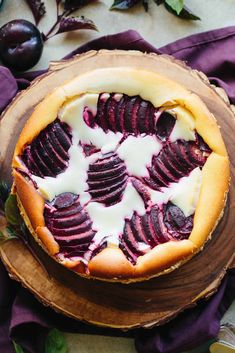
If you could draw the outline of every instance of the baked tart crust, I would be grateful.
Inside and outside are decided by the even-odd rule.
[[[120,67],[95,69],[79,76],[56,89],[51,93],[37,106],[23,129],[16,146],[12,163],[14,183],[12,190],[16,194],[21,213],[32,235],[48,254],[65,266],[88,278],[95,277],[103,280],[127,282],[147,279],[171,271],[190,258],[202,248],[210,237],[219,220],[222,215],[229,186],[229,162],[226,149],[218,126],[214,117],[200,98],[179,84],[148,70],[143,70],[136,67]],[[67,105],[86,95],[100,95],[104,93],[111,95],[115,92],[128,97],[139,97],[143,100],[151,103],[153,107],[176,116],[176,120],[181,120],[187,125],[193,124],[193,130],[198,133],[210,150],[205,162],[200,168],[201,174],[200,190],[193,214],[193,224],[191,232],[187,239],[178,239],[170,238],[167,242],[159,243],[132,261],[117,244],[109,243],[104,248],[100,248],[98,252],[85,263],[79,258],[62,258],[55,255],[60,251],[60,246],[45,222],[45,203],[48,198],[41,190],[36,188],[37,182],[29,176],[28,169],[22,158],[25,148],[31,144],[38,135],[59,117],[63,117],[63,112]],[[106,54],[112,58],[112,52]]]

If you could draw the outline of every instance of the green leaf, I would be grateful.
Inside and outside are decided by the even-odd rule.
[[[183,19],[190,20],[201,20],[200,17],[196,16],[188,7],[184,6],[180,13],[181,14],[177,14],[170,6],[165,3],[165,7],[168,11],[174,15]]]
[[[171,9],[177,13],[177,15],[179,15],[183,8],[184,4],[184,0],[165,0],[165,2]]]
[[[115,9],[122,10],[128,9],[134,6],[141,1],[139,0],[115,0],[110,9],[111,10]]]
[[[5,205],[5,215],[7,220],[9,224],[14,225],[19,225],[22,223],[22,219],[18,208],[16,199],[16,195],[10,194],[7,199]]]
[[[3,209],[5,207],[3,206],[5,203],[8,197],[10,192],[10,188],[9,187],[5,181],[0,181],[0,204]]]
[[[6,228],[0,231],[0,242],[4,242],[9,240],[18,238],[18,237],[15,231],[11,226],[7,226]]]
[[[15,342],[13,341],[14,348],[16,353],[24,353],[26,352],[22,349],[23,348],[19,346],[21,345],[19,345]]]
[[[49,333],[46,339],[45,346],[45,353],[67,353],[68,351],[68,349],[66,341],[64,337],[63,333],[56,329],[52,329]]]
[[[201,20],[200,17],[196,16],[188,7],[184,6],[182,10],[178,16],[183,19],[190,20]]]
[[[15,231],[11,226],[7,226],[6,228],[7,234],[8,232],[8,236],[7,238],[8,240],[18,238],[18,237]]]

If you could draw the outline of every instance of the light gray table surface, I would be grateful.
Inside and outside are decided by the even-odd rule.
[[[39,69],[48,67],[49,62],[60,59],[71,51],[87,41],[97,38],[102,35],[111,34],[130,29],[136,30],[147,40],[156,47],[160,47],[171,42],[189,35],[217,28],[228,26],[235,25],[235,0],[185,0],[185,4],[189,6],[197,15],[201,17],[201,21],[185,21],[177,18],[167,12],[162,5],[158,7],[150,0],[149,9],[148,13],[144,12],[141,5],[127,12],[108,11],[113,0],[96,1],[77,12],[77,14],[83,15],[93,20],[97,26],[100,32],[87,31],[83,31],[59,35],[49,40],[46,44],[41,59],[34,69]],[[69,353],[135,353],[135,351],[133,339],[128,338],[106,337],[95,335],[73,334],[66,334],[69,347]],[[5,0],[4,8],[0,15],[0,26],[13,19],[20,18],[27,19],[33,22],[33,18],[24,0]],[[40,23],[39,27],[42,31],[46,32],[54,21],[56,16],[55,5],[55,0],[44,0],[47,10],[47,14]],[[201,353],[199,349],[197,353]]]

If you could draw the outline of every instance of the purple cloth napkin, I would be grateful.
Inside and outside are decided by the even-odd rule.
[[[229,27],[191,36],[163,47],[158,50],[148,43],[135,31],[129,31],[96,39],[80,47],[65,58],[68,58],[75,54],[82,53],[88,50],[111,49],[140,50],[140,51],[170,54],[185,61],[192,67],[202,71],[210,77],[211,82],[223,87],[226,91],[232,103],[235,103],[235,27]],[[43,353],[44,341],[50,327],[57,327],[64,331],[104,334],[121,334],[114,330],[101,329],[72,320],[56,313],[51,309],[43,306],[28,292],[9,278],[2,264],[0,262],[0,352],[7,353],[14,353],[11,339],[16,341],[30,353]],[[195,308],[189,309],[182,313],[168,324],[148,330],[137,330],[131,333],[135,336],[136,348],[139,353],[175,353],[184,351],[195,347],[218,334],[220,319],[235,297],[235,271],[230,271],[224,279],[217,293],[207,301],[202,300]],[[26,88],[31,80],[45,71],[26,73],[20,77],[15,78],[8,69],[0,66],[0,112],[4,109],[19,90]]]

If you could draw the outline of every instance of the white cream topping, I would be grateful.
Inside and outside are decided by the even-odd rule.
[[[192,215],[195,211],[199,196],[202,179],[202,172],[198,166],[187,176],[180,179],[179,182],[170,184],[169,187],[163,187],[162,192],[156,191],[148,187],[148,192],[150,193],[153,204],[158,204],[166,203],[170,201],[181,209],[186,217]]]
[[[177,118],[176,119],[175,125],[171,133],[170,138],[170,142],[174,142],[179,139],[183,139],[186,141],[195,140],[195,121],[192,115],[189,111],[184,108],[177,106],[177,107],[167,110],[165,110]]]
[[[150,245],[147,244],[143,242],[138,242],[138,249],[141,251],[148,251],[150,249]]]
[[[130,219],[135,211],[140,215],[143,215],[145,212],[145,206],[141,197],[131,183],[128,183],[121,201],[118,203],[108,207],[100,203],[94,202],[90,202],[86,207],[89,215],[93,222],[93,229],[97,231],[94,240],[98,242],[105,237],[111,235],[110,241],[114,242],[118,238],[120,234],[122,234],[125,222],[125,219]]]
[[[98,127],[92,128],[87,125],[83,118],[83,112],[85,107],[89,107],[89,109],[95,116],[97,109],[97,103],[99,95],[97,94],[85,94],[80,97],[75,99],[74,99],[68,103],[60,110],[59,114],[59,118],[70,125],[77,139],[84,143],[92,144],[98,148],[101,148],[105,146],[110,144],[115,149],[119,142],[123,135],[119,132],[115,133],[111,131],[104,132],[102,128]]]
[[[188,177],[183,177],[179,183],[175,183],[173,187],[173,192],[170,198],[170,201],[180,208],[183,212],[186,217],[192,215],[195,211],[196,207],[199,197],[202,180],[202,172],[199,167],[193,170]]]
[[[69,192],[80,195],[81,202],[82,204],[86,202],[90,199],[89,193],[84,194],[84,192],[88,187],[86,182],[87,178],[87,171],[89,164],[93,162],[98,158],[98,154],[94,154],[86,158],[85,157],[82,148],[78,143],[78,140],[73,138],[73,143],[68,151],[69,155],[69,164],[67,168],[64,172],[59,174],[55,177],[51,177],[47,176],[43,178],[33,175],[32,176],[33,180],[37,183],[40,191],[47,200],[52,201],[55,196],[65,192]]]
[[[117,152],[120,158],[123,159],[126,164],[129,174],[132,175],[142,177],[148,176],[147,166],[151,164],[152,157],[154,154],[158,154],[162,147],[162,145],[155,136],[146,136],[128,136],[117,150]]]

